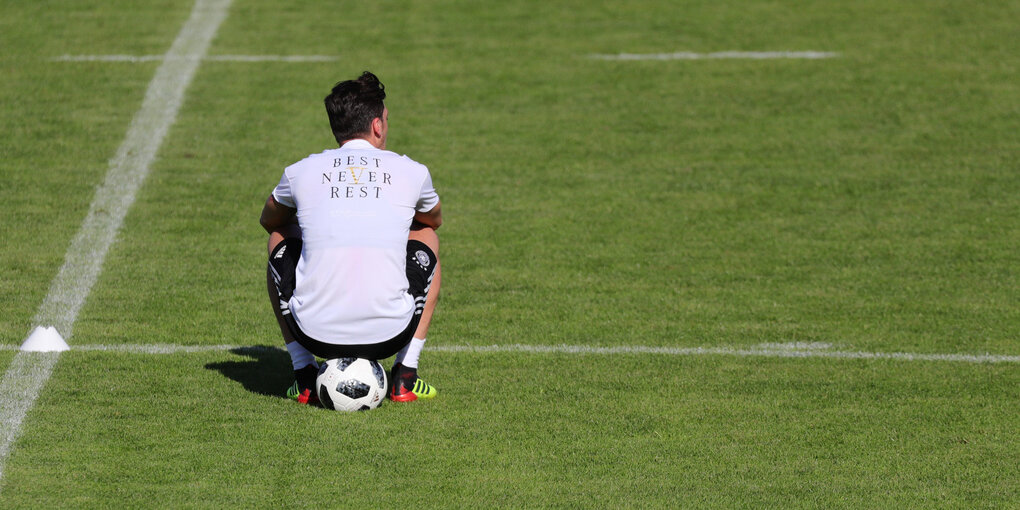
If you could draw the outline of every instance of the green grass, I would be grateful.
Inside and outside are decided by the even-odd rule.
[[[429,340],[432,345],[752,346],[764,342],[826,342],[846,351],[1020,354],[1020,167],[1017,2],[714,3],[389,1],[346,5],[235,0],[209,54],[339,55],[340,61],[319,64],[204,62],[75,324],[70,344],[280,345],[264,290],[264,234],[256,219],[283,166],[333,145],[320,101],[333,83],[371,68],[388,86],[392,148],[429,165],[443,201],[443,296]],[[425,350],[422,373],[441,391],[437,401],[349,416],[295,406],[280,397],[289,380],[287,355],[273,350],[151,356],[73,351],[63,355],[3,468],[0,507],[303,506],[316,505],[462,507],[1009,507],[1019,501],[1020,449],[1015,431],[1020,382],[1017,366],[937,362],[437,352]],[[0,344],[22,342],[159,63],[52,62],[63,54],[164,54],[189,13],[189,0],[136,4],[123,2],[0,4],[0,198],[7,206],[0,228]],[[839,51],[840,58],[815,61],[612,62],[588,59],[589,53],[723,51]],[[0,350],[0,369],[13,355]]]
[[[1018,413],[1016,367],[922,363],[907,381],[891,376],[903,368],[899,362],[862,362],[621,356],[599,371],[600,360],[565,356],[446,354],[430,359],[430,375],[444,383],[440,399],[421,406],[387,405],[370,413],[344,415],[296,406],[277,393],[286,380],[287,355],[282,350],[252,353],[148,356],[83,353],[66,354],[25,428],[29,431],[12,457],[3,497],[12,504],[64,504],[99,507],[112,500],[132,507],[164,502],[187,506],[302,506],[331,501],[361,508],[385,502],[421,506],[669,506],[673,505],[810,507],[838,504],[866,507],[939,505],[1003,507],[1015,501],[1016,438],[1010,420]],[[508,391],[478,393],[495,371]],[[64,480],[58,491],[38,480]]]

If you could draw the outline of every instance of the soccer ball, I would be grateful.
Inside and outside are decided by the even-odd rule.
[[[340,411],[357,411],[374,409],[382,403],[388,387],[386,373],[377,361],[359,358],[339,358],[328,360],[321,365],[316,381],[317,393],[323,407]]]

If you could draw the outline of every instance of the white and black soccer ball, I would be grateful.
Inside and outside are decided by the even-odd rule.
[[[359,358],[339,358],[328,360],[321,364],[316,381],[317,394],[323,407],[340,411],[356,411],[373,409],[382,404],[388,388],[386,372],[377,361]]]

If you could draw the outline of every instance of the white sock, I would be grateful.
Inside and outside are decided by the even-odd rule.
[[[290,354],[294,370],[298,370],[307,366],[312,365],[318,368],[315,356],[306,349],[298,342],[294,341],[286,344],[287,349]]]
[[[397,355],[395,362],[409,368],[417,368],[420,354],[425,343],[426,339],[413,338]]]

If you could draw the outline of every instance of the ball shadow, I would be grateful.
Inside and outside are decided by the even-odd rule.
[[[205,364],[205,369],[218,371],[226,377],[239,383],[247,390],[257,394],[281,398],[286,398],[285,392],[288,386],[293,383],[294,376],[289,355],[286,351],[280,348],[265,346],[251,346],[232,349],[230,352],[250,358],[246,361],[230,361]]]

